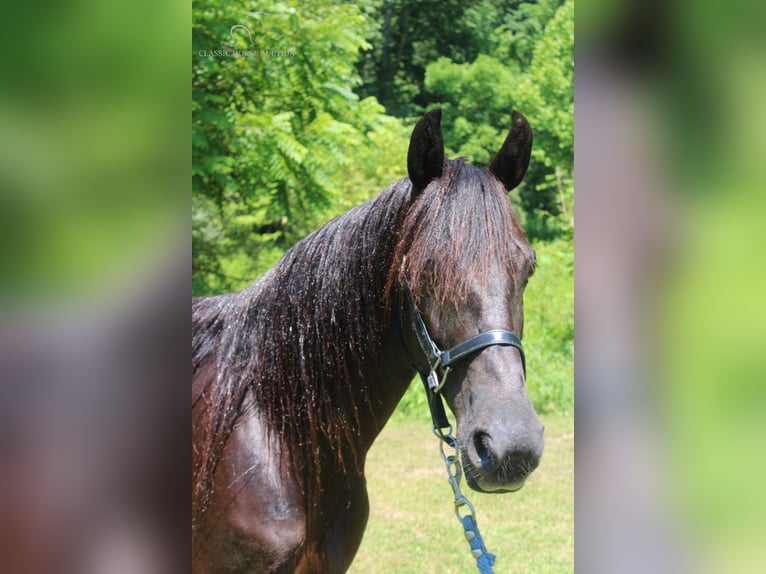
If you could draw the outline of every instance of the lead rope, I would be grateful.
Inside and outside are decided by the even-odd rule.
[[[454,494],[454,505],[456,517],[463,527],[465,536],[471,549],[472,554],[477,561],[477,566],[480,574],[494,574],[493,567],[496,556],[488,551],[480,534],[476,520],[474,506],[462,492],[459,484],[462,476],[457,439],[452,434],[452,427],[448,424],[446,434],[438,425],[434,425],[434,433],[440,440],[440,453],[447,469],[448,479]],[[454,449],[454,454],[447,454],[444,447]]]
[[[465,535],[477,564],[480,574],[494,574],[492,568],[497,557],[488,551],[479,532],[473,504],[463,495],[459,485],[462,474],[462,468],[460,463],[458,442],[452,433],[452,427],[447,418],[440,392],[445,385],[452,363],[461,360],[470,354],[492,345],[509,345],[518,349],[524,366],[524,355],[520,340],[511,330],[493,330],[481,333],[464,341],[445,352],[441,351],[431,337],[417,307],[408,283],[404,283],[405,300],[417,342],[430,368],[427,373],[413,365],[420,375],[427,397],[433,424],[433,431],[440,441],[440,453],[447,469],[448,479],[454,494],[454,507],[457,518],[463,527]],[[447,454],[444,448],[451,448],[455,454]],[[437,372],[441,366],[443,371],[440,381]]]

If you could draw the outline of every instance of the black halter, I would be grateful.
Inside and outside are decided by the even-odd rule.
[[[430,335],[409,287],[405,285],[404,290],[409,321],[416,336],[419,348],[426,360],[428,367],[427,373],[416,365],[412,366],[418,371],[425,388],[433,421],[435,428],[446,428],[450,426],[446,416],[440,393],[444,386],[449,372],[454,365],[472,356],[485,348],[496,345],[516,347],[520,354],[525,376],[526,372],[525,356],[521,341],[514,331],[503,329],[494,329],[477,334],[445,351],[441,350]],[[442,370],[441,381],[438,374],[438,369]]]

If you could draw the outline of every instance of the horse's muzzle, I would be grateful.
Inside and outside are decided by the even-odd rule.
[[[461,450],[463,465],[467,483],[473,489],[481,492],[494,493],[512,492],[520,489],[529,475],[538,467],[543,449],[542,423],[538,429],[525,432],[523,436],[515,437],[505,441],[499,440],[487,432],[479,430],[475,431]]]

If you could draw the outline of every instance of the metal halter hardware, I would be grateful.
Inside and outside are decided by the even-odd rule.
[[[495,555],[488,551],[479,532],[474,506],[462,492],[459,485],[462,475],[460,460],[460,447],[447,418],[440,392],[445,386],[448,374],[453,366],[488,347],[497,345],[515,347],[520,354],[525,377],[526,373],[525,356],[521,342],[514,331],[503,329],[495,329],[483,332],[473,336],[445,351],[441,350],[430,335],[409,286],[405,284],[403,290],[405,294],[407,313],[419,347],[426,360],[428,372],[414,365],[424,385],[432,418],[434,434],[440,439],[440,453],[446,467],[449,481],[454,497],[454,508],[457,519],[463,525],[464,533],[481,574],[492,574]],[[444,447],[450,447],[455,453],[447,454]],[[405,325],[407,320],[403,315],[401,324]],[[441,367],[442,373],[440,380],[438,372]]]
[[[521,357],[523,370],[526,377],[525,356],[521,341],[514,331],[503,329],[493,329],[475,335],[443,352],[430,335],[409,286],[405,284],[403,288],[410,322],[416,337],[418,345],[426,360],[428,371],[424,371],[420,368],[414,365],[420,375],[426,389],[432,416],[435,428],[445,428],[449,426],[439,394],[446,384],[447,376],[454,365],[490,346],[511,346],[517,349]],[[438,369],[443,370],[440,379]]]
[[[429,366],[429,370],[426,374],[416,367],[420,374],[428,380],[428,388],[437,393],[441,391],[446,381],[446,377],[452,366],[473,354],[488,347],[497,345],[515,347],[520,353],[523,369],[526,376],[525,356],[521,341],[514,331],[505,329],[493,329],[475,335],[445,351],[441,350],[430,335],[409,287],[404,288],[411,323],[421,351],[424,355]],[[441,381],[438,380],[437,371],[441,367],[444,371]]]

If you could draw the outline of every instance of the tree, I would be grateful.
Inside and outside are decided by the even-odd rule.
[[[474,0],[381,0],[371,6],[371,16],[378,26],[377,30],[370,39],[372,48],[360,62],[359,67],[363,82],[361,94],[374,96],[386,107],[387,113],[399,117],[411,117],[421,114],[429,102],[424,90],[424,78],[427,65],[441,56],[448,57],[455,62],[465,62],[478,56],[475,7],[491,3]],[[482,39],[486,34],[482,33],[477,36]]]
[[[492,55],[479,55],[473,62],[457,63],[444,56],[427,66],[424,84],[433,106],[442,106],[455,121],[445,131],[453,153],[466,156],[479,165],[488,163],[502,141],[510,121],[511,110],[516,109],[527,116],[535,133],[534,160],[518,193],[531,235],[543,236],[551,231],[545,228],[554,219],[557,227],[554,232],[571,231],[573,194],[573,0],[569,0],[558,6],[558,2],[520,3],[517,10],[524,16],[521,20],[512,20],[508,14],[500,14],[503,23],[497,28]]]
[[[238,5],[218,0],[195,0],[193,5],[192,116],[193,292],[207,294],[241,288],[273,264],[292,244],[328,219],[378,192],[385,185],[404,175],[408,128],[425,109],[440,106],[445,109],[445,136],[451,155],[465,155],[478,164],[486,164],[502,142],[514,108],[526,114],[535,132],[535,156],[524,183],[514,193],[522,206],[531,236],[541,236],[548,221],[570,227],[572,195],[573,67],[572,1],[546,0],[531,2],[489,0],[363,0],[359,2],[246,0]]]
[[[519,106],[535,111],[537,127],[535,135],[537,144],[532,154],[536,164],[544,167],[542,182],[539,177],[533,193],[529,188],[521,195],[522,203],[528,213],[541,206],[544,212],[555,215],[561,215],[561,221],[569,232],[573,226],[573,209],[574,193],[573,180],[574,158],[574,0],[566,0],[558,9],[546,27],[541,38],[536,42],[531,64],[517,85],[516,92]],[[548,200],[543,207],[534,193],[540,194]],[[555,203],[549,200],[555,196]]]
[[[356,191],[348,186],[362,183],[347,176],[355,156],[401,128],[372,97],[361,101],[352,88],[360,84],[355,65],[360,51],[369,47],[364,37],[370,33],[369,23],[356,5],[324,1],[302,4],[297,1],[258,3],[258,9],[221,3],[217,0],[199,0],[193,4],[192,119],[193,266],[194,292],[217,292],[242,286],[274,263],[282,252],[345,202],[345,194]]]

